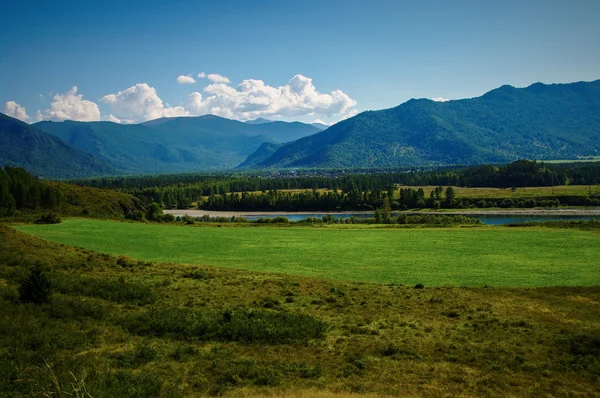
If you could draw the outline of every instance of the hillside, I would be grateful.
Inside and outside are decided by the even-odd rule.
[[[120,174],[167,173],[225,169],[232,168],[241,162],[264,142],[286,142],[319,132],[317,128],[301,123],[272,122],[258,125],[248,124],[211,115],[196,117],[163,118],[136,125],[126,125],[109,122],[53,122],[45,121],[33,125],[41,130],[51,134],[97,158],[113,163]]]
[[[366,167],[486,163],[507,162],[520,158],[541,159],[573,159],[579,156],[597,156],[600,152],[600,80],[592,82],[546,85],[538,83],[522,89],[504,85],[477,98],[443,102],[435,102],[426,99],[412,100],[392,109],[365,112],[332,126],[326,130],[283,146],[267,159],[251,167]]]
[[[108,163],[97,159],[84,152],[65,143],[59,139],[23,122],[0,113],[0,166],[21,166],[33,173],[44,178],[74,178],[98,175],[106,175],[113,174],[114,170]]]
[[[130,217],[139,218],[148,211],[139,199],[131,195],[113,190],[78,186],[62,182],[41,180],[24,169],[8,166],[4,168],[0,167],[0,217],[15,217],[22,221],[31,221],[37,219],[42,213],[53,212],[65,216],[86,216],[116,218]]]

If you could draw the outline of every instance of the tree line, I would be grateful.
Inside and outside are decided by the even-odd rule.
[[[506,165],[487,165],[464,167],[445,167],[432,170],[404,169],[383,169],[376,172],[331,170],[265,171],[253,175],[241,173],[160,175],[146,176],[96,178],[71,181],[79,185],[113,189],[136,196],[147,205],[155,202],[165,208],[187,208],[194,202],[201,202],[203,197],[209,197],[209,208],[227,208],[244,203],[245,208],[272,208],[273,197],[285,207],[307,208],[306,203],[320,203],[319,208],[328,210],[333,202],[345,209],[350,205],[356,209],[358,205],[378,207],[371,199],[364,200],[364,194],[371,196],[372,192],[385,192],[395,186],[444,186],[514,188],[521,187],[572,185],[600,185],[600,162],[590,163],[554,164],[525,160],[519,160]],[[339,193],[333,193],[331,197],[315,196],[314,191],[320,189],[344,192],[342,199]],[[313,191],[291,199],[283,190],[304,190]],[[418,198],[426,202],[428,198],[424,198]]]

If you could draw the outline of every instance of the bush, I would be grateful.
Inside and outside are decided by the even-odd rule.
[[[281,311],[240,309],[219,311],[201,311],[172,307],[156,307],[132,317],[127,317],[122,320],[123,326],[127,329],[140,335],[170,336],[182,339],[224,341],[238,341],[248,343],[288,344],[299,343],[305,343],[311,339],[324,339],[327,324],[311,316]]]
[[[197,279],[195,280],[204,279],[207,277],[206,271],[205,271],[201,269],[197,269],[190,271],[182,275],[184,278]]]
[[[21,283],[18,290],[21,302],[28,302],[36,304],[41,304],[51,302],[52,285],[50,280],[42,269],[41,264],[34,264],[31,269],[29,275]]]
[[[122,353],[116,356],[118,367],[124,367],[135,368],[146,363],[150,362],[154,360],[158,357],[158,353],[156,349],[152,346],[145,343],[139,343],[135,345],[134,350]]]
[[[45,214],[37,220],[34,222],[37,224],[57,224],[62,222],[62,219],[57,214],[53,213],[49,213]]]
[[[574,355],[584,356],[588,355],[597,357],[600,356],[600,333],[596,333],[591,335],[584,334],[576,336],[571,339],[571,353]]]
[[[174,222],[175,220],[175,216],[173,214],[167,213],[162,216],[162,221],[165,222]]]
[[[126,213],[125,216],[126,219],[140,221],[145,219],[145,215],[142,211],[138,210],[134,210]]]

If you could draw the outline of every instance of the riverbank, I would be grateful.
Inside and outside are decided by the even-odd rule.
[[[458,215],[466,215],[470,216],[481,215],[497,216],[508,215],[533,216],[600,216],[600,208],[565,208],[551,209],[542,208],[538,209],[492,209],[488,210],[480,209],[463,209],[455,211],[451,210],[411,210],[404,212],[410,215],[423,214]],[[213,211],[193,209],[172,209],[170,210],[164,210],[164,214],[172,214],[176,216],[188,215],[192,217],[200,217],[204,216],[215,217],[249,217],[272,216],[284,216],[324,214],[330,214],[334,216],[361,215],[374,214],[370,211],[329,212],[325,211],[302,212],[260,211]],[[392,212],[397,215],[400,212]]]

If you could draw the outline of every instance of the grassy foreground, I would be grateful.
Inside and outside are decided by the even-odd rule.
[[[129,260],[49,242],[0,226],[0,396],[171,397],[217,395],[246,397],[265,396],[303,397],[364,396],[560,396],[569,395],[592,396],[600,394],[600,287],[526,288],[439,288],[357,283],[208,267]],[[18,285],[28,273],[30,263],[43,262],[54,285],[52,303],[38,305],[19,302]],[[281,229],[230,228],[230,233],[268,231],[270,240],[285,232]],[[195,233],[213,233],[222,229],[171,227],[201,240]],[[397,231],[373,231],[383,236],[389,233],[399,242]],[[85,225],[84,220],[63,226]],[[139,231],[151,226],[133,225]],[[171,229],[154,229],[164,234]]]
[[[364,282],[409,284],[423,283],[427,286],[485,286],[527,287],[550,286],[583,286],[600,285],[600,233],[570,229],[489,227],[463,228],[334,228],[287,227],[183,226],[135,223],[82,219],[68,219],[59,225],[21,225],[14,228],[27,233],[63,244],[89,249],[118,256],[122,255],[142,260],[218,266],[230,268]]]

